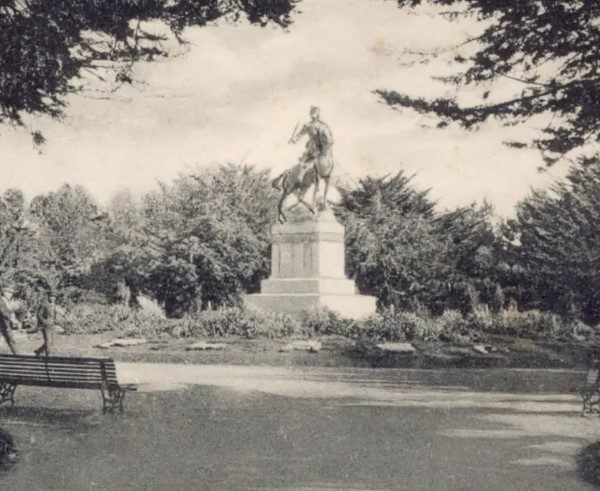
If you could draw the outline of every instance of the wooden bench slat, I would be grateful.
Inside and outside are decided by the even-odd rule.
[[[16,368],[31,370],[57,370],[77,372],[77,371],[84,372],[100,372],[104,371],[106,372],[113,373],[117,372],[115,368],[105,368],[104,370],[100,367],[87,367],[65,366],[54,366],[50,365],[46,366],[40,365],[36,366],[13,364],[9,365],[4,365],[0,366],[0,371]]]
[[[41,357],[33,355],[16,355],[0,354],[0,360],[7,359],[19,359],[25,361],[34,361],[38,360],[51,362],[70,363],[68,364],[77,363],[86,363],[90,364],[103,362],[109,364],[109,363],[114,364],[114,360],[107,358],[93,358],[71,357],[60,357],[56,356],[48,357]]]
[[[81,378],[77,379],[69,378],[55,378],[33,377],[24,377],[16,375],[9,381],[20,380],[25,380],[32,381],[43,382],[47,384],[67,382],[80,383],[93,383],[100,384],[104,381],[100,378]]]
[[[12,366],[0,367],[0,374],[8,371],[15,370],[21,370],[31,372],[33,373],[38,372],[53,372],[76,373],[98,373],[115,374],[118,372],[116,370],[112,369],[103,370],[99,368],[94,370],[88,369],[82,370],[78,368],[74,367],[22,367],[18,365],[10,365]]]
[[[42,381],[36,381],[25,379],[15,379],[14,383],[18,385],[31,386],[36,386],[52,388],[72,388],[81,389],[98,390],[102,388],[102,384],[97,382],[64,382],[62,381],[49,383]]]
[[[102,368],[99,366],[87,366],[73,365],[51,364],[21,364],[13,362],[14,363],[0,363],[0,369],[3,369],[5,367],[9,368],[14,366],[33,369],[40,368],[55,368],[59,369],[80,370],[91,370],[100,371]],[[117,367],[111,366],[107,366],[104,370],[111,371],[115,371]]]
[[[21,372],[14,372],[5,377],[2,377],[2,380],[8,381],[15,377],[23,378],[51,380],[58,380],[62,379],[67,380],[105,380],[101,375],[82,375],[75,377],[68,375],[46,375],[42,373],[36,374],[29,374]]]
[[[25,366],[35,367],[42,366],[50,366],[89,369],[100,369],[100,363],[92,364],[71,364],[51,362],[46,362],[39,358],[38,361],[32,361],[20,362],[16,360],[0,360],[0,367],[7,366],[14,366],[12,365]],[[115,364],[105,364],[105,369],[115,369]]]
[[[111,376],[116,374],[108,374],[102,371],[89,371],[85,372],[81,371],[48,370],[37,370],[21,369],[16,367],[14,368],[8,369],[0,371],[0,377],[5,377],[11,374],[15,373],[19,373],[35,375],[44,375],[49,376],[49,375],[72,376]]]
[[[0,376],[6,373],[11,373],[15,372],[37,374],[58,374],[78,376],[95,375],[102,376],[107,372],[99,371],[84,371],[50,370],[32,370],[13,367],[13,368],[2,370],[0,370]]]
[[[89,370],[75,370],[55,369],[49,368],[51,369],[39,368],[35,369],[27,368],[23,368],[16,366],[12,366],[14,367],[0,369],[0,376],[5,373],[9,373],[15,371],[26,373],[46,373],[69,374],[106,374],[106,376],[116,376],[116,371]]]
[[[16,372],[21,373],[29,373],[33,375],[38,374],[53,375],[51,374],[60,375],[71,375],[75,376],[82,375],[82,376],[93,375],[101,376],[106,375],[107,377],[113,375],[117,375],[113,372],[91,371],[86,372],[74,370],[32,370],[25,368],[12,367],[0,371],[0,378],[8,374]]]

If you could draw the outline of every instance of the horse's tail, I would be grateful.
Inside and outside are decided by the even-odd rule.
[[[285,177],[285,173],[282,173],[276,178],[272,180],[272,187],[276,189],[281,190],[284,177]]]

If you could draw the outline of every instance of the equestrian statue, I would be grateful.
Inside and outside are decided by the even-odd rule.
[[[310,121],[299,130],[297,125],[289,141],[290,145],[297,143],[302,136],[307,135],[308,139],[305,151],[300,158],[298,163],[284,172],[272,181],[272,186],[283,193],[278,203],[278,218],[281,223],[287,221],[283,209],[283,205],[286,198],[293,194],[298,198],[298,204],[303,204],[312,214],[316,214],[316,202],[320,181],[324,180],[324,195],[323,199],[325,203],[334,164],[332,153],[333,139],[328,125],[321,121],[319,108],[313,106],[310,110]],[[304,198],[309,188],[314,185],[312,204],[307,203]]]

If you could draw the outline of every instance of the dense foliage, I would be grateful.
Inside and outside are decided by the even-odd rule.
[[[127,83],[132,81],[130,69],[133,63],[141,60],[151,61],[169,54],[164,42],[168,31],[181,42],[184,29],[191,26],[202,26],[221,18],[232,21],[244,18],[252,23],[264,26],[270,23],[287,27],[296,0],[173,0],[132,0],[122,1],[100,0],[2,0],[0,6],[0,123],[22,123],[23,114],[40,113],[61,117],[66,95],[83,87],[82,79],[90,75],[105,82]],[[35,134],[36,139],[42,139],[41,135]]]
[[[0,283],[14,286],[24,303],[32,308],[49,288],[57,291],[61,305],[89,303],[136,306],[141,295],[152,297],[171,318],[216,308],[238,306],[242,293],[258,291],[259,280],[269,275],[270,227],[275,221],[275,200],[268,174],[243,165],[226,165],[179,177],[172,183],[138,198],[125,191],[117,194],[103,210],[82,187],[64,185],[57,190],[33,198],[28,204],[19,190],[7,190],[0,201]],[[515,324],[506,311],[550,312],[570,321],[578,319],[593,325],[600,321],[599,275],[600,225],[600,162],[598,158],[581,159],[564,179],[545,192],[535,191],[519,205],[515,219],[495,223],[490,205],[483,203],[440,212],[426,191],[415,190],[408,176],[367,177],[340,190],[341,200],[334,211],[346,227],[346,267],[362,293],[375,295],[383,315],[411,311],[424,318],[454,311],[482,331],[502,331],[497,320]],[[556,331],[554,321],[534,313],[521,322],[540,325],[540,331]],[[328,332],[332,319],[320,317],[315,332]],[[414,321],[417,330],[432,328]]]
[[[518,244],[512,254],[521,270],[520,282],[527,295],[522,300],[536,307],[557,312],[565,316],[583,319],[592,323],[600,322],[600,158],[582,159],[572,167],[565,180],[557,182],[549,191],[535,191],[518,206],[517,215],[513,228],[518,231]]]
[[[410,179],[400,173],[393,177],[361,179],[357,186],[341,190],[342,199],[338,207],[338,214],[346,226],[347,266],[349,274],[354,277],[361,291],[376,296],[381,307],[415,310],[423,307],[437,314],[448,308],[457,308],[467,313],[478,302],[501,304],[503,300],[497,299],[499,286],[496,280],[496,256],[497,240],[491,225],[491,210],[488,205],[467,207],[444,213],[435,213],[434,204],[428,197],[428,193],[414,190],[410,184]]]
[[[411,108],[421,113],[432,113],[440,117],[442,127],[454,121],[466,128],[473,128],[493,117],[506,124],[524,121],[534,116],[550,114],[554,116],[533,144],[544,152],[545,161],[550,164],[571,150],[599,140],[600,130],[600,3],[595,0],[537,0],[515,1],[463,0],[397,0],[400,6],[409,8],[429,4],[439,8],[440,14],[451,20],[480,21],[481,31],[458,46],[431,53],[436,56],[446,54],[465,69],[442,79],[458,89],[465,86],[481,87],[481,103],[465,106],[455,97],[444,97],[432,100],[392,90],[380,90],[379,95],[391,106]],[[509,80],[520,84],[511,96],[496,95],[494,81]]]

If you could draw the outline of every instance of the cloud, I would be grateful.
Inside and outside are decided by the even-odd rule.
[[[442,60],[432,65],[405,67],[398,63],[404,49],[430,48],[457,42],[474,29],[473,25],[446,22],[436,16],[411,15],[397,8],[394,2],[378,2],[363,0],[305,0],[296,21],[288,31],[245,25],[217,25],[187,32],[191,44],[186,54],[163,62],[137,65],[136,76],[144,83],[121,89],[108,100],[97,100],[84,96],[72,96],[66,119],[58,123],[41,118],[33,123],[45,132],[48,142],[41,156],[32,149],[27,135],[17,132],[2,133],[0,140],[3,150],[0,160],[5,186],[21,186],[29,194],[45,191],[64,181],[83,184],[103,201],[120,188],[128,187],[140,193],[155,187],[156,180],[167,181],[193,166],[243,160],[277,172],[292,164],[302,151],[302,145],[291,146],[286,143],[296,123],[306,119],[309,105],[321,105],[324,120],[331,126],[336,140],[335,153],[341,171],[354,176],[406,169],[409,173],[418,172],[415,183],[430,189],[443,206],[453,206],[488,197],[502,213],[510,213],[515,202],[526,194],[531,184],[544,185],[551,179],[536,174],[540,155],[505,148],[501,143],[511,132],[492,125],[477,134],[454,129],[440,131],[421,127],[435,122],[408,111],[397,112],[382,104],[372,92],[379,88],[389,88],[427,95],[441,94],[447,89],[429,76],[448,68]]]

